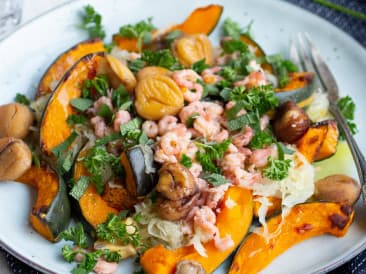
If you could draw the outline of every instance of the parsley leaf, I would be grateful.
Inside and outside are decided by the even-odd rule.
[[[72,126],[78,124],[82,124],[84,125],[88,123],[88,120],[86,116],[82,115],[71,114],[70,117],[69,115],[66,121],[69,126]]]
[[[174,57],[169,49],[166,49],[157,51],[146,50],[142,53],[141,60],[146,62],[146,65],[151,66],[158,66],[166,68],[170,70],[178,70],[182,68],[182,66],[175,57]]]
[[[264,130],[266,131],[260,131],[256,132],[253,138],[249,144],[249,147],[252,149],[259,149],[269,145],[273,143],[274,142],[274,138],[272,134],[268,131]]]
[[[134,60],[128,61],[128,66],[130,70],[134,73],[136,73],[140,70],[145,66],[145,62],[139,58]]]
[[[92,91],[96,91],[100,96],[104,96],[107,94],[107,90],[110,88],[107,76],[103,74],[95,76],[93,79],[86,79],[83,84],[82,87],[82,92],[83,98],[91,97],[90,96]]]
[[[107,104],[104,104],[100,106],[96,114],[101,117],[103,117],[107,122],[109,125],[112,121],[114,116],[114,114],[112,110]]]
[[[137,129],[141,126],[141,119],[137,118],[134,118],[126,123],[122,124],[120,128],[120,129],[122,136],[125,136],[130,132]]]
[[[106,222],[97,226],[96,230],[97,236],[99,239],[108,241],[113,244],[116,240],[121,241],[123,245],[131,244],[137,247],[140,245],[140,241],[141,239],[138,228],[135,224],[131,223],[128,224],[117,215],[109,214],[108,218]]]
[[[340,98],[337,103],[338,106],[343,116],[346,120],[348,126],[352,135],[356,134],[358,132],[357,125],[354,121],[354,115],[356,107],[355,103],[354,102],[350,96],[346,96],[341,98]],[[345,138],[344,134],[342,130],[340,130],[340,139],[344,140]]]
[[[87,110],[88,109],[93,105],[93,101],[91,99],[83,98],[74,98],[76,99],[72,99],[70,103],[76,109],[82,112]]]
[[[213,142],[211,143],[202,143],[196,142],[196,146],[197,145],[199,149],[196,153],[196,157],[197,161],[201,164],[204,171],[206,171],[214,173],[219,173],[219,169],[216,166],[214,161],[218,160],[223,157],[224,154],[231,142],[231,138],[226,140],[220,143]]]
[[[199,74],[201,74],[203,70],[207,69],[210,66],[205,63],[205,59],[201,59],[203,60],[200,60],[196,62],[191,65],[191,69],[193,70]]]
[[[268,178],[272,180],[282,180],[288,176],[290,165],[291,167],[291,160],[285,160],[275,159],[270,156],[268,159],[268,163],[267,167],[263,169],[263,175]]]
[[[31,105],[30,104],[30,100],[24,95],[19,93],[17,93],[15,98],[15,102],[26,105],[27,106]]]
[[[132,106],[132,101],[129,95],[124,86],[120,85],[117,89],[113,90],[112,95],[112,100],[113,106],[119,110],[126,110],[130,109],[130,106]]]
[[[249,49],[247,45],[242,41],[240,40],[235,39],[231,40],[228,40],[223,42],[222,44],[222,48],[224,52],[224,53],[231,54],[235,52],[245,53],[245,52],[249,51]]]
[[[274,55],[266,56],[265,59],[268,63],[272,64],[276,72],[278,79],[280,89],[281,88],[285,86],[290,82],[289,73],[298,71],[297,67],[294,63],[289,60],[285,59],[281,54],[278,54]]]
[[[130,24],[120,27],[119,34],[121,37],[125,37],[130,39],[135,38],[137,38],[137,46],[139,50],[140,51],[141,51],[143,44],[149,44],[151,41],[151,33],[155,28],[155,27],[152,23],[152,19],[151,17],[146,20],[146,21],[142,20],[135,24],[134,25]]]
[[[226,79],[226,80],[230,82],[234,82],[237,78],[238,76],[236,70],[229,66],[224,66],[220,71],[219,75]]]
[[[192,114],[187,118],[186,123],[187,128],[191,128],[193,126],[195,119],[199,117],[200,116],[199,113],[194,113]]]
[[[189,157],[185,154],[183,154],[180,160],[180,163],[186,167],[189,168],[193,167],[192,166],[192,161],[190,157]]]
[[[102,24],[102,16],[98,13],[95,10],[91,5],[84,6],[84,10],[82,16],[82,22],[81,29],[87,30],[89,34],[89,38],[93,39],[96,38],[100,38],[104,39],[105,37],[105,33],[104,28]]]
[[[74,185],[71,190],[69,194],[74,198],[77,200],[79,200],[86,190],[89,185],[89,177],[83,176],[82,175]]]
[[[225,36],[229,36],[233,38],[234,39],[240,39],[240,36],[242,32],[242,29],[240,25],[236,22],[229,18],[227,18],[223,23],[223,32]]]
[[[66,152],[69,147],[74,141],[77,137],[78,135],[74,130],[67,139],[63,142],[52,149],[52,153],[58,158],[62,156],[64,152]]]
[[[115,141],[121,138],[122,137],[120,133],[118,132],[114,132],[116,133],[113,133],[109,135],[96,140],[95,145],[98,146],[103,146],[109,143],[110,142]]]
[[[66,245],[62,247],[62,255],[65,260],[70,263],[74,261],[75,257],[78,253],[78,252],[73,249],[70,245]]]
[[[204,179],[211,184],[211,185],[216,187],[217,186],[224,184],[229,183],[229,182],[225,177],[220,174],[215,173],[211,173],[211,174],[206,175],[202,178]]]
[[[242,115],[228,121],[228,128],[230,131],[234,131],[242,128],[247,125],[257,130],[259,127],[260,117],[258,111],[254,111],[256,112],[250,112],[246,114]]]
[[[82,248],[88,248],[87,239],[82,223],[78,223],[74,226],[70,227],[66,230],[65,230],[58,235],[56,240],[58,241],[60,240],[71,241],[76,245]]]

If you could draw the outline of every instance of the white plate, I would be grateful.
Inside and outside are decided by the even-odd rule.
[[[91,0],[72,2],[42,16],[21,28],[0,43],[0,102],[4,103],[13,101],[16,92],[26,93],[30,96],[35,95],[35,88],[42,74],[56,56],[72,45],[87,38],[85,33],[80,32],[75,26],[79,23],[78,12],[89,2],[103,15],[103,20],[109,35],[118,31],[119,26],[153,16],[155,24],[160,28],[173,23],[180,22],[196,7],[216,2],[226,6],[222,18],[231,17],[244,25],[254,18],[253,32],[257,41],[269,53],[286,52],[289,38],[299,32],[309,32],[336,76],[342,94],[351,94],[358,104],[356,116],[360,131],[356,138],[365,154],[366,140],[366,129],[360,118],[366,116],[366,107],[360,105],[366,102],[365,90],[366,52],[357,42],[335,27],[323,20],[294,6],[281,1],[251,0],[227,0],[215,1],[201,0],[179,1],[158,0],[152,1],[144,0],[106,1]],[[34,192],[24,185],[11,183],[0,183],[0,242],[2,246],[22,260],[45,272],[60,273],[68,273],[73,267],[61,258],[60,250],[63,243],[51,244],[34,232],[28,223],[28,215],[34,199]],[[366,243],[366,211],[357,207],[356,218],[349,232],[344,238],[339,239],[328,236],[318,237],[297,245],[277,258],[263,273],[315,273],[324,272],[341,264],[362,250]],[[132,263],[126,262],[120,266],[119,273],[132,273]],[[217,41],[219,32],[217,30],[211,35],[212,41]],[[216,273],[224,273],[226,269],[224,265]]]

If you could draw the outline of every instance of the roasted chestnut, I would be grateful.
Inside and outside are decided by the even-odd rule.
[[[344,203],[342,204],[353,205],[357,201],[360,195],[361,191],[361,187],[359,183],[352,178],[348,176],[340,174],[334,174],[336,175],[331,175],[321,179],[316,182],[315,185],[316,190],[315,192],[315,196],[318,200],[322,201]]]
[[[26,106],[18,103],[12,103],[0,106],[0,115],[1,119],[0,124],[0,138],[5,137],[23,138],[26,137],[29,131],[29,127],[32,125],[34,118],[32,111]]]
[[[206,274],[206,272],[200,263],[196,261],[190,260],[182,260],[177,264],[175,273],[173,274]]]
[[[164,75],[169,76],[173,73],[167,69],[163,67],[155,66],[147,66],[140,70],[137,74],[137,78],[139,81],[150,76],[160,75]]]
[[[198,193],[191,196],[186,197],[176,201],[162,198],[158,199],[157,204],[157,211],[159,215],[162,219],[173,221],[176,221],[182,219],[187,216],[190,211],[195,205],[198,199],[199,195]]]
[[[299,107],[292,101],[287,101],[279,106],[276,112],[273,122],[273,127],[274,133],[278,140],[288,143],[294,143],[304,135],[308,129],[310,125],[310,119],[304,110]]]

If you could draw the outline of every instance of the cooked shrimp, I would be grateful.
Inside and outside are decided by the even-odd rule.
[[[197,80],[202,78],[193,70],[189,69],[188,69],[177,71],[172,74],[173,81],[174,80],[180,87],[184,88],[183,93],[184,98],[187,102],[191,102],[198,101],[201,99],[203,92],[203,88],[201,84],[197,83]]]
[[[267,128],[267,127],[269,123],[270,119],[268,115],[263,115],[260,119],[260,128],[262,131]]]
[[[224,110],[222,106],[220,104],[212,102],[203,102],[201,103],[206,114],[210,116],[210,117],[215,119],[221,115],[223,114]]]
[[[252,72],[242,80],[234,83],[234,86],[244,86],[248,88],[264,85],[268,84],[267,83],[267,80],[264,73],[260,71],[254,71]]]
[[[232,143],[237,147],[243,147],[248,145],[254,136],[254,131],[248,126],[246,126],[244,130],[244,132],[239,133],[233,136],[233,140]]]
[[[215,209],[219,203],[223,198],[230,185],[231,184],[222,184],[222,185],[215,187],[208,188],[205,190],[204,191],[205,201],[206,205],[212,209]]]
[[[201,98],[203,93],[203,89],[202,85],[199,84],[195,84],[194,87],[194,89],[192,90],[189,89],[183,92],[183,96],[185,100],[186,101],[190,103],[192,102],[199,101]]]
[[[205,138],[210,141],[211,140],[220,132],[220,125],[219,123],[215,121],[210,119],[206,119],[201,116],[194,121],[194,128]]]
[[[235,184],[243,187],[250,188],[254,183],[258,182],[261,178],[261,174],[256,172],[249,172],[241,168],[237,168],[228,174],[225,173],[226,176]]]
[[[226,130],[221,130],[219,134],[215,136],[215,141],[220,143],[228,139],[229,137],[229,132]]]
[[[167,132],[171,130],[176,126],[177,122],[178,119],[174,116],[170,115],[165,115],[158,123],[159,135],[163,135]]]
[[[230,235],[226,235],[225,237],[221,238],[218,236],[220,235],[216,235],[214,238],[214,244],[217,249],[222,252],[225,251],[234,246],[234,242],[231,237]]]
[[[112,102],[111,99],[106,96],[103,96],[101,97],[93,103],[93,110],[91,112],[95,114],[98,112],[101,106],[106,105],[112,110],[113,110]]]
[[[197,178],[200,174],[202,171],[202,166],[199,164],[195,162],[191,164],[193,165],[189,168],[189,169],[193,176]]]
[[[205,83],[210,84],[214,84],[223,79],[221,76],[217,75],[218,72],[220,72],[221,68],[220,66],[217,66],[203,70],[201,74],[203,79]]]
[[[256,60],[250,60],[248,64],[248,68],[249,67],[254,71],[262,71],[262,66],[261,68],[260,64],[257,63]]]
[[[261,149],[257,149],[252,152],[252,154],[249,159],[249,163],[254,165],[257,167],[264,167],[267,165],[268,161],[268,157],[272,156],[273,157],[277,157],[277,147],[275,146],[269,146],[269,147]]]
[[[116,272],[118,267],[118,263],[112,262],[108,262],[100,258],[99,258],[96,264],[93,269],[93,271],[97,274],[112,274]]]
[[[163,151],[168,155],[175,155],[180,153],[182,149],[180,143],[181,141],[177,134],[176,134],[172,132],[166,132],[168,133],[164,134],[160,140],[160,144]]]
[[[164,163],[177,163],[178,161],[175,155],[167,155],[159,146],[155,151],[154,155],[154,159],[155,161],[163,164]]]
[[[106,135],[107,130],[107,126],[103,118],[99,116],[94,116],[90,121],[91,123],[94,127],[94,132],[97,137],[100,138]]]
[[[182,153],[183,153],[189,157],[193,160],[195,159],[196,152],[198,151],[198,148],[194,142],[190,142],[186,148]]]
[[[185,125],[188,119],[188,118],[195,114],[202,115],[204,114],[203,107],[201,102],[195,101],[197,102],[193,102],[186,106],[182,108],[182,109],[179,114],[179,117],[182,123]]]
[[[232,171],[236,169],[237,168],[244,168],[245,157],[242,153],[238,152],[233,152],[235,153],[229,153],[225,154],[221,161],[220,165],[224,171]]]
[[[146,134],[149,138],[155,138],[158,134],[158,124],[157,126],[156,122],[150,120],[146,120],[142,125],[142,129]]]
[[[194,221],[194,226],[195,230],[198,230],[211,236],[215,235],[216,234],[218,230],[216,226],[215,227],[216,220],[216,216],[212,209],[208,206],[204,206],[195,212]]]
[[[131,120],[131,117],[129,112],[125,110],[119,110],[115,115],[114,121],[113,124],[114,130],[118,132],[120,131],[120,126],[126,123]]]

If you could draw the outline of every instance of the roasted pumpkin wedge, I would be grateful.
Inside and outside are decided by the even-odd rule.
[[[45,154],[50,155],[52,149],[67,139],[71,135],[71,130],[66,121],[69,115],[71,115],[74,111],[70,103],[72,99],[79,98],[81,95],[81,86],[85,80],[95,76],[98,65],[104,57],[104,53],[97,53],[85,56],[76,63],[63,77],[50,98],[43,114],[40,129],[40,146]]]
[[[267,222],[268,232],[276,234],[267,241],[265,237],[256,233],[252,233],[245,239],[235,256],[229,272],[230,274],[239,273],[253,274],[259,272],[272,262],[276,257],[294,245],[309,238],[325,234],[330,234],[337,237],[341,237],[346,234],[353,220],[354,215],[354,211],[352,207],[335,203],[310,203],[300,204],[293,207],[283,221],[281,215],[272,218]],[[264,229],[260,227],[259,233],[264,233]],[[279,233],[275,233],[277,229],[281,229]]]
[[[282,199],[275,197],[265,197],[267,198],[269,203],[268,208],[266,213],[266,217],[271,216],[277,212],[279,212],[281,209],[282,203]],[[253,198],[253,211],[254,217],[259,217],[259,211],[261,207],[262,203],[260,201],[261,197],[256,195]]]
[[[50,66],[45,73],[40,81],[39,85],[37,89],[36,98],[43,96],[52,92],[64,75],[79,59],[88,54],[93,53],[105,51],[104,45],[102,40],[98,39],[94,39],[81,42],[77,44],[60,55]]]
[[[339,134],[337,124],[335,120],[324,120],[326,121],[319,122],[319,124],[328,126],[327,127],[327,132],[318,152],[315,156],[315,161],[323,160],[329,157],[330,157],[336,153],[338,141]]]
[[[309,105],[313,100],[313,94],[314,90],[313,86],[314,72],[295,72],[289,74],[290,80],[288,84],[284,87],[275,89],[276,93],[276,97],[282,102],[288,101],[292,101],[296,103],[301,107],[305,107]]]
[[[161,37],[170,31],[179,30],[186,34],[198,34],[200,33],[208,35],[214,30],[221,16],[223,10],[223,6],[211,4],[207,6],[198,8],[193,11],[186,19],[183,23],[175,25],[169,28],[162,34],[158,36],[153,39],[160,43]],[[129,38],[122,37],[117,34],[113,35],[113,42],[121,49],[129,51],[138,51],[136,38],[129,39]],[[202,22],[206,22],[203,25]],[[151,42],[154,44],[154,41]],[[151,46],[155,47],[154,45]]]
[[[113,207],[107,202],[109,194],[104,193],[104,195],[107,195],[105,201],[103,198],[96,190],[95,186],[90,183],[83,195],[80,197],[78,205],[80,209],[82,215],[86,221],[95,228],[99,224],[104,223],[107,219],[109,214],[118,214],[119,210]],[[88,151],[88,147],[86,147],[80,151],[76,161],[74,165],[74,179],[76,183],[81,176],[90,176],[89,172],[85,168],[81,161],[77,161],[86,155]]]
[[[66,186],[62,178],[55,173],[52,169],[47,166],[35,167],[37,166],[33,166],[20,177],[16,181],[26,184],[37,189],[37,198],[30,214],[30,222],[33,228],[41,235],[49,241],[54,241],[60,232],[62,232],[69,224],[71,212],[70,211],[70,204],[68,198]]]
[[[121,155],[120,159],[125,171],[125,181],[128,192],[135,197],[139,196],[143,196],[149,193],[155,185],[154,175],[153,160],[153,153],[149,147],[143,146],[136,146],[131,148]]]
[[[231,253],[239,244],[246,233],[252,221],[252,214],[253,210],[252,201],[252,194],[249,190],[235,186],[229,188],[225,195],[223,202],[221,204],[221,210],[218,214],[216,224],[222,236],[230,235],[234,242],[234,246],[227,250],[223,251],[218,250],[214,245],[213,240],[203,245],[206,249],[207,257],[203,257],[198,254],[192,246],[187,246],[172,250],[167,249],[160,245],[148,249],[141,257],[140,262],[144,270],[148,273],[171,274],[175,272],[177,264],[184,260],[188,260],[197,261],[204,269],[208,274],[216,269]],[[234,205],[229,208],[225,205],[228,200],[234,201]]]

